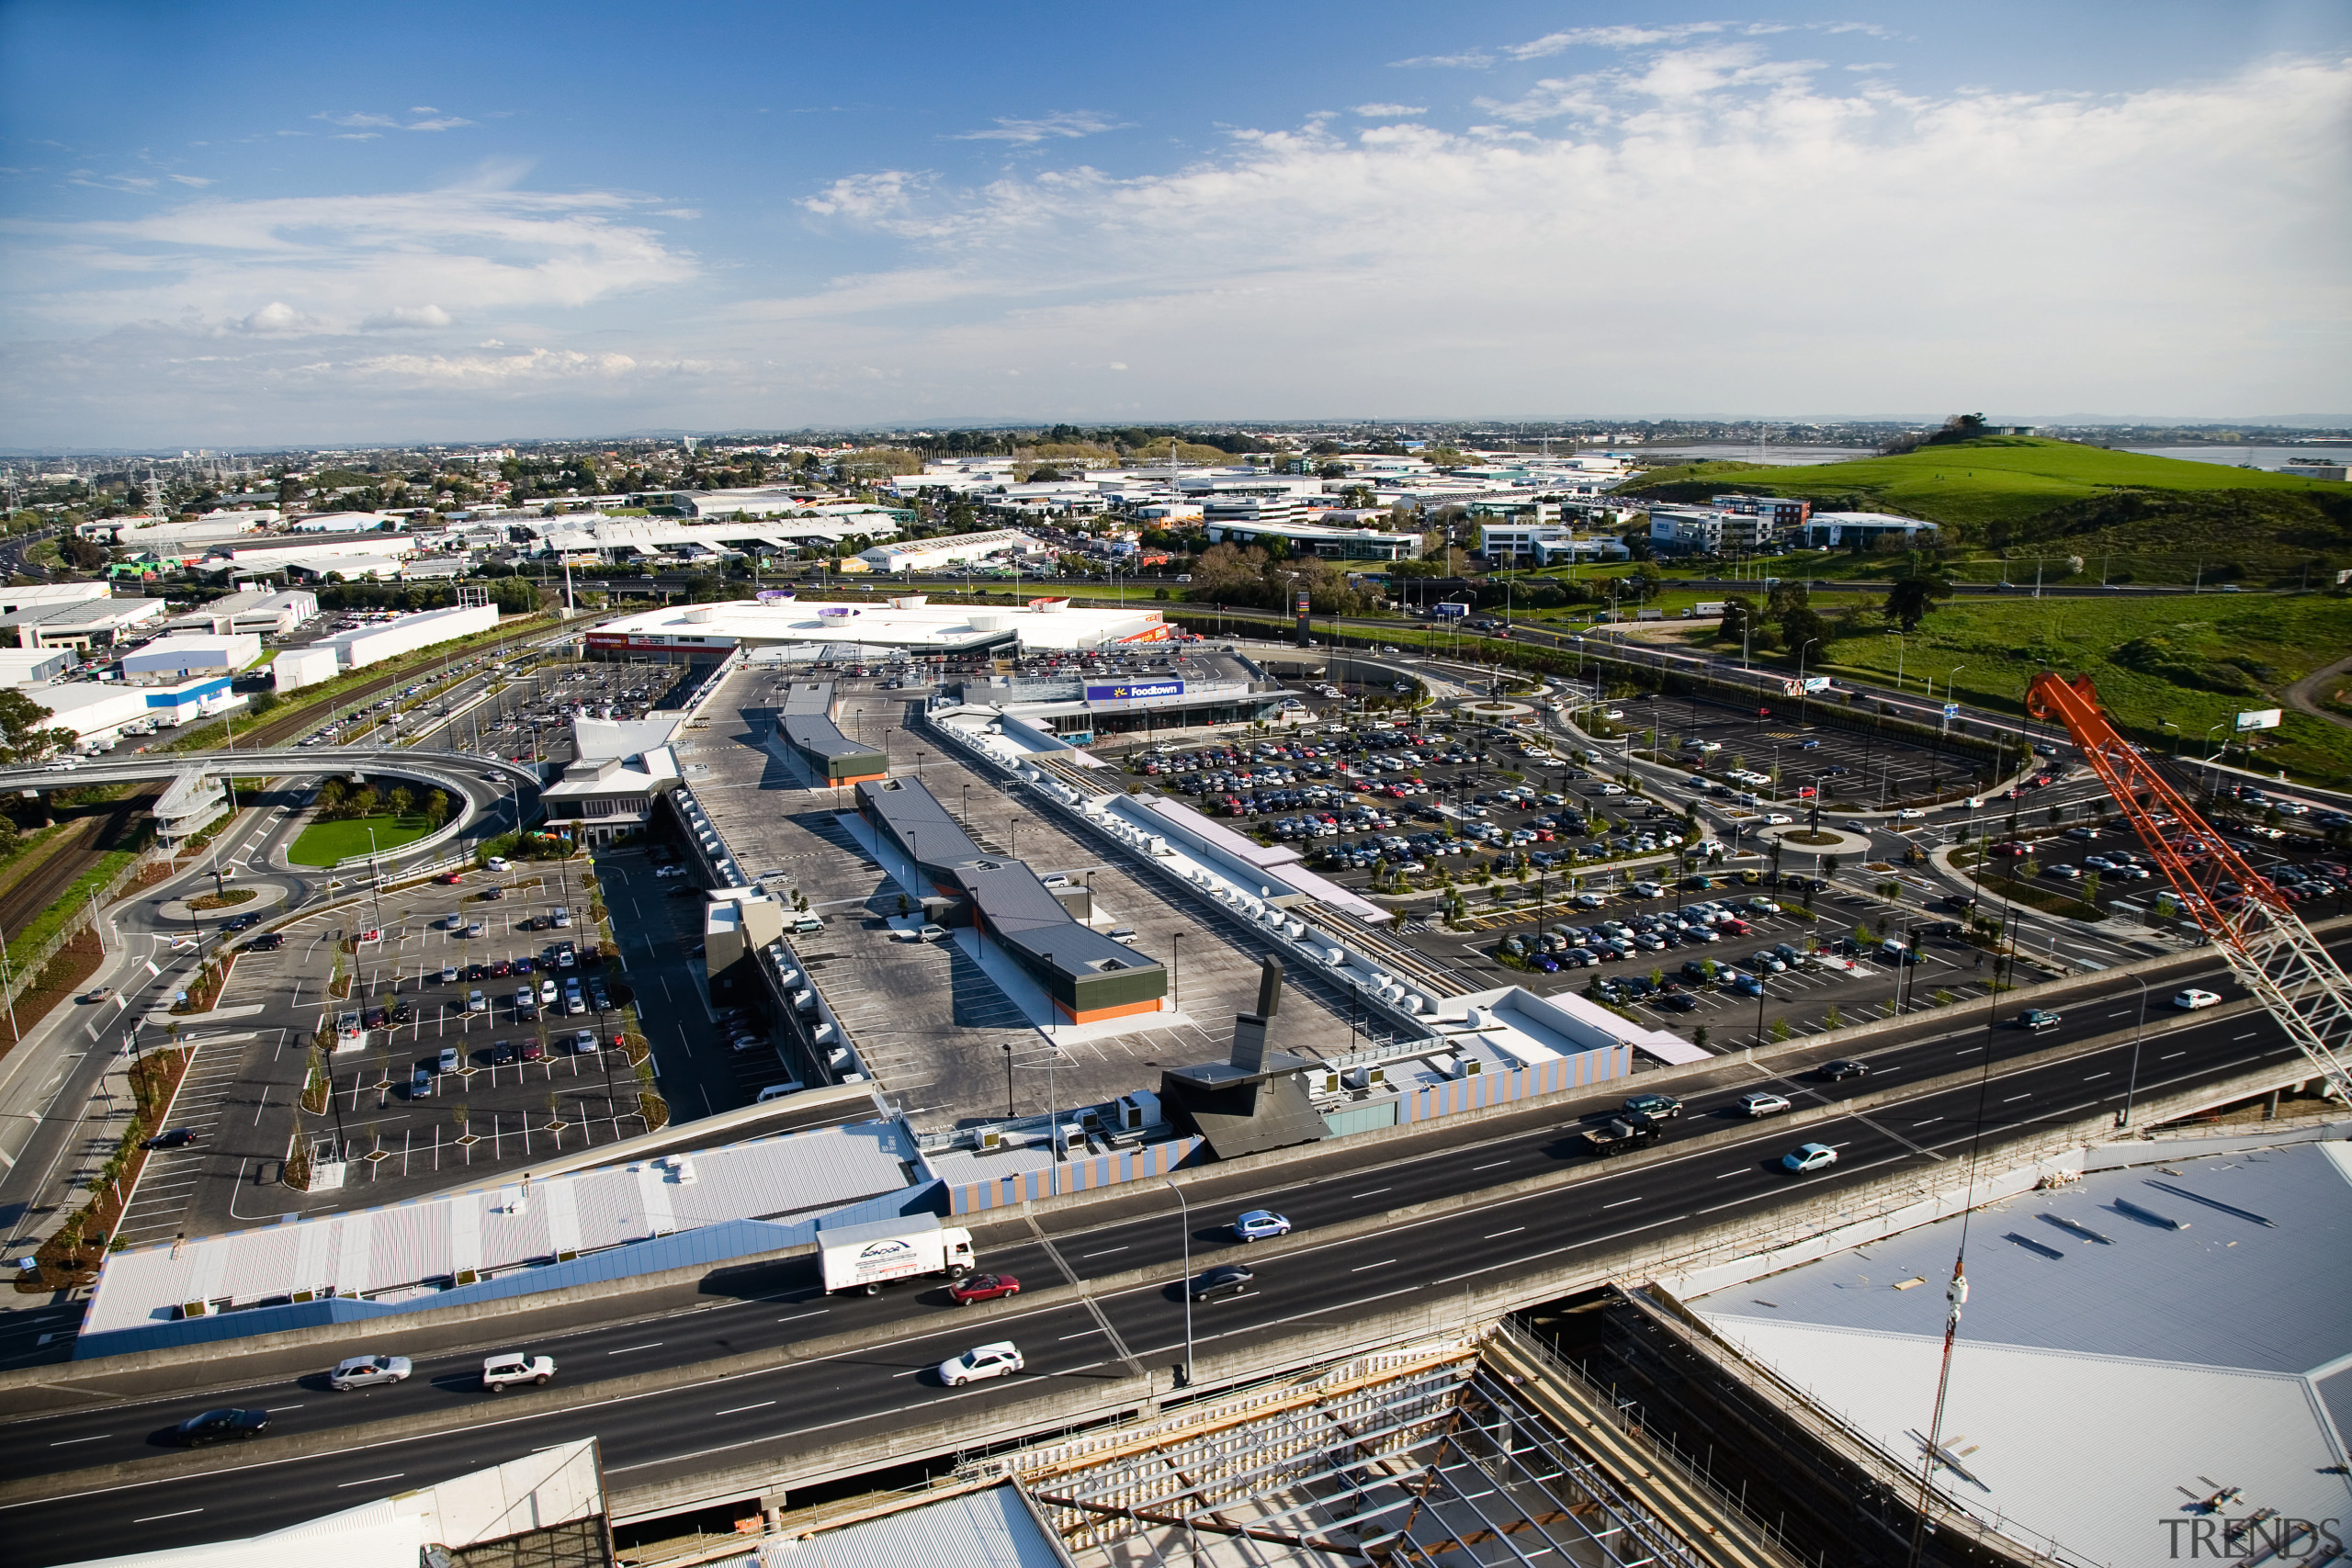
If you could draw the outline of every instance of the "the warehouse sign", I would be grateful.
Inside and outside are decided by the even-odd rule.
[[[1186,689],[1184,681],[1177,680],[1143,683],[1088,684],[1085,688],[1085,700],[1089,702],[1123,701],[1182,695]]]
[[[2242,711],[2235,716],[2235,730],[2239,733],[2279,728],[2283,710],[2275,709]]]

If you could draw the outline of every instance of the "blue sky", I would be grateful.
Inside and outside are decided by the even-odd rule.
[[[1638,415],[1924,417],[1979,407],[2004,418],[2343,416],[2351,412],[2352,6],[2339,4],[1885,6],[1747,13],[1657,5],[1196,5],[1159,16],[1099,6],[390,6],[0,4],[0,55],[14,64],[0,114],[0,446],[271,445],[964,421]]]

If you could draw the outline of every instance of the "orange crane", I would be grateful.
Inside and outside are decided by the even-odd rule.
[[[2352,1100],[2352,1076],[2343,1059],[2352,1042],[2352,980],[2270,884],[2231,848],[2163,775],[2154,762],[2120,737],[2101,710],[2091,682],[2047,671],[2035,676],[2027,692],[2026,707],[2034,717],[2060,719],[2168,880],[2177,897],[2252,994],[2282,1026],[2318,1070],[2333,1097]]]

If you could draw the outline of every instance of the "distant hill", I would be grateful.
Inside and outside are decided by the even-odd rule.
[[[1801,468],[1713,463],[1656,470],[1622,485],[1619,493],[1664,502],[1701,502],[1715,494],[1743,492],[1813,500],[1816,510],[1877,511],[1928,519],[1942,525],[1948,547],[2058,547],[2087,556],[2110,551],[2138,558],[2235,564],[2250,576],[2285,575],[2313,560],[2331,567],[2352,566],[2352,485],[2031,437],[1989,436],[1888,457]]]

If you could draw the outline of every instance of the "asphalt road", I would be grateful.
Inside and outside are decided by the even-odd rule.
[[[954,1313],[936,1285],[868,1298],[822,1298],[806,1259],[775,1266],[741,1295],[684,1312],[535,1340],[571,1384],[673,1368],[830,1334],[872,1329],[873,1342],[830,1358],[532,1416],[507,1415],[470,1384],[481,1350],[424,1358],[409,1384],[361,1393],[334,1394],[320,1377],[147,1398],[0,1426],[0,1468],[20,1478],[155,1455],[161,1430],[196,1410],[233,1404],[268,1407],[277,1432],[312,1438],[293,1454],[225,1450],[204,1475],[54,1497],[0,1509],[0,1524],[18,1562],[51,1562],[114,1548],[116,1521],[135,1523],[148,1550],[262,1529],[594,1433],[616,1485],[638,1484],[818,1445],[959,1403],[999,1404],[1034,1395],[1037,1379],[1119,1378],[1135,1362],[1165,1369],[1182,1356],[1182,1307],[1174,1287],[1182,1236],[1165,1193],[1139,1192],[1047,1217],[1049,1242],[983,1237],[984,1265],[1035,1283],[1140,1269],[1167,1271],[1158,1280],[1080,1304]],[[2138,983],[2109,976],[2070,991],[2060,1029],[2039,1034],[1986,1026],[1990,1008],[1939,1016],[1854,1046],[1873,1065],[1871,1077],[1835,1084],[1767,1077],[1726,1064],[1647,1157],[1580,1183],[1321,1242],[1317,1229],[1576,1164],[1575,1132],[1610,1101],[1479,1124],[1436,1147],[1385,1144],[1193,1185],[1194,1249],[1219,1246],[1232,1213],[1262,1204],[1289,1214],[1300,1234],[1268,1248],[1250,1292],[1195,1309],[1199,1344],[1267,1336],[1487,1277],[1532,1277],[1635,1235],[1662,1239],[1913,1166],[1923,1169],[1966,1157],[1980,1120],[1993,1143],[2120,1103],[2132,1071]],[[2281,1031],[2257,1011],[2173,1013],[2165,998],[2188,983],[2238,996],[2209,958],[2157,977],[2134,1086],[2142,1096],[2228,1077],[2294,1053]],[[1681,1147],[1698,1134],[1745,1125],[1729,1105],[1750,1088],[1774,1087],[1804,1104],[1936,1079],[1987,1059],[1988,1076],[1792,1132],[1766,1120],[1728,1146]],[[1005,1382],[944,1391],[926,1369],[978,1342],[1011,1337],[1023,1347],[1028,1371]],[[453,1405],[479,1408],[479,1420],[427,1438],[337,1442],[334,1434],[356,1424]],[[1777,1169],[1778,1156],[1805,1139],[1838,1147],[1837,1168],[1800,1182]],[[345,1353],[401,1351],[397,1332],[355,1333]],[[2073,1043],[2082,1053],[2026,1068],[1997,1062]]]

